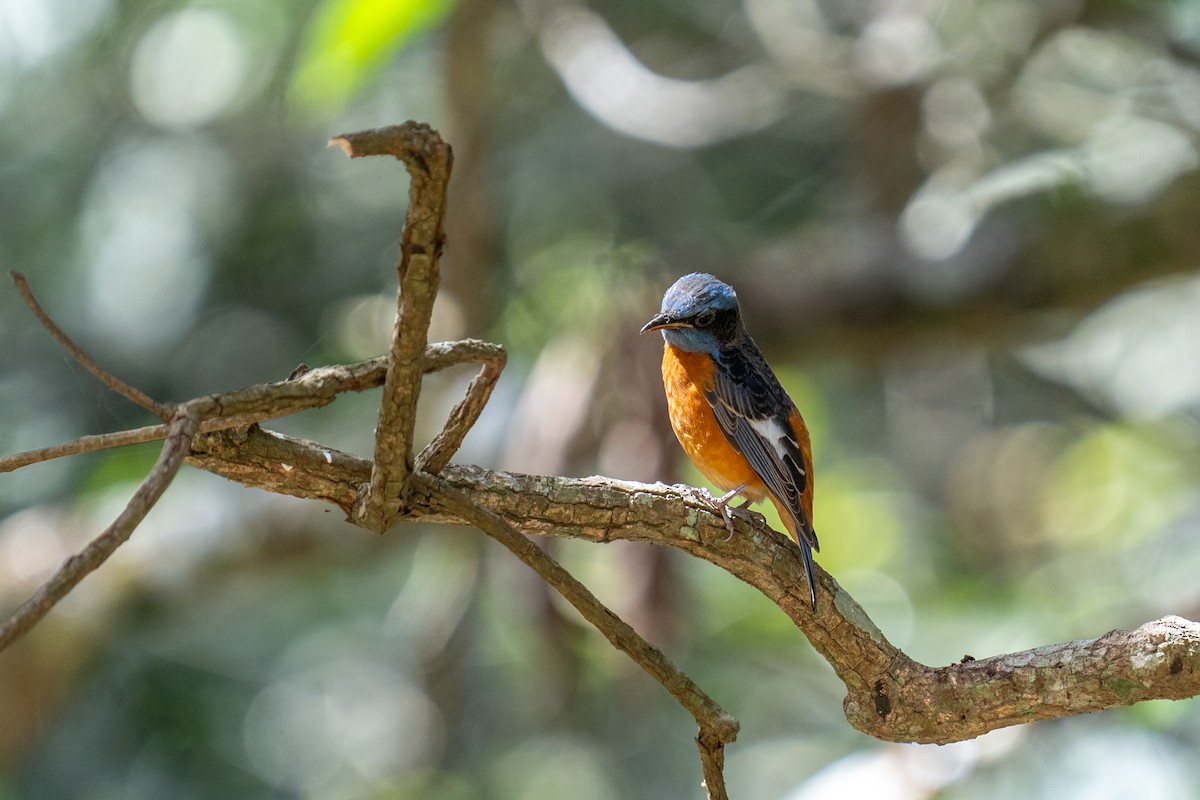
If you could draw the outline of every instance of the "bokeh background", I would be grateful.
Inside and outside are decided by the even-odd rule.
[[[700,483],[669,434],[657,371],[660,341],[636,333],[679,273],[708,270],[736,285],[751,329],[808,419],[815,440],[820,560],[909,655],[931,665],[1096,635],[1172,613],[1200,616],[1200,159],[1200,3],[1085,0],[515,0],[0,0],[0,265],[24,272],[47,308],[99,362],[164,401],[285,377],[295,365],[355,361],[384,351],[407,182],[401,166],[378,158],[352,162],[324,144],[333,134],[415,118],[433,123],[456,148],[455,174],[434,339],[478,336],[506,344],[511,357],[494,399],[458,458],[500,469]],[[691,718],[498,547],[473,530],[405,527],[376,538],[325,509],[186,469],[129,544],[24,641],[0,656],[0,798],[699,798]],[[805,640],[765,598],[710,565],[651,548],[549,540],[546,546],[701,683],[744,727],[727,757],[735,798],[1180,798],[1200,795],[1200,704],[1158,703],[1000,732],[945,748],[881,744],[849,728],[841,713],[842,688]],[[62,460],[0,476],[0,598],[8,609],[117,513],[158,452],[152,445]],[[104,389],[54,347],[10,288],[0,288],[0,453],[152,422]],[[369,455],[376,393],[277,423],[277,429]],[[462,390],[468,373],[429,378],[422,400],[427,436]]]

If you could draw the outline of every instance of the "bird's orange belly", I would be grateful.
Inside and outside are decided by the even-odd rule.
[[[688,353],[667,344],[664,348],[662,369],[671,425],[683,449],[704,476],[720,489],[727,491],[744,484],[743,496],[756,502],[766,495],[766,487],[746,461],[726,439],[705,396],[705,391],[712,387],[715,367],[708,355]]]

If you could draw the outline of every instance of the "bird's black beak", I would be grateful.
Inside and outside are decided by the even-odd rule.
[[[664,312],[657,315],[653,318],[641,328],[640,332],[644,333],[656,330],[671,328],[680,328],[689,327],[688,323],[674,319],[671,315]]]

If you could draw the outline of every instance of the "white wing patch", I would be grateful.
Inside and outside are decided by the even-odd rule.
[[[756,419],[746,418],[746,421],[760,437],[771,445],[778,460],[781,464],[796,460],[791,456],[795,451],[794,443],[791,448],[785,447],[785,442],[794,440],[778,418]],[[796,464],[801,475],[805,475],[805,464]]]

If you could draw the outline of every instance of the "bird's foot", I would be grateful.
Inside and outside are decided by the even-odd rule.
[[[754,501],[747,497],[742,504],[737,506],[731,506],[732,501],[746,488],[745,484],[741,485],[719,497],[714,496],[706,489],[680,484],[676,486],[701,503],[707,505],[715,512],[719,512],[725,524],[728,535],[722,542],[728,542],[735,533],[734,524],[734,517],[740,517],[759,527],[763,524],[763,517],[748,508]]]
[[[747,499],[743,505],[737,509],[730,507],[730,502],[747,488],[745,482],[720,497],[711,498],[713,506],[719,510],[729,534],[723,542],[728,542],[733,536],[735,531],[733,518],[735,510],[739,510],[749,505],[751,501]]]

